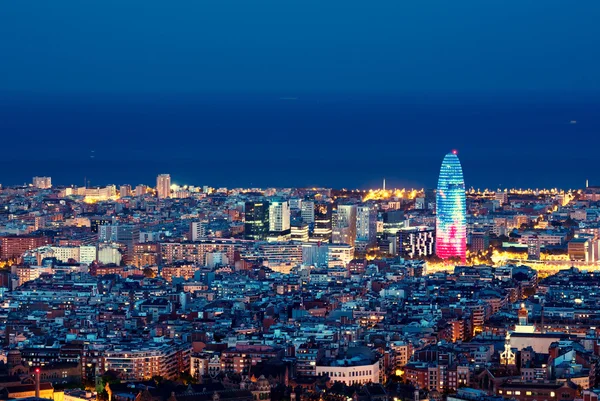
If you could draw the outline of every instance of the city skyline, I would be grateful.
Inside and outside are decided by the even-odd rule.
[[[401,1],[317,0],[126,0],[8,0],[0,10],[0,248],[0,401],[600,401],[600,51],[600,2],[596,0],[460,0]]]

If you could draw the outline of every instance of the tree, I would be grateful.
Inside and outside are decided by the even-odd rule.
[[[195,384],[197,383],[197,379],[190,374],[189,371],[182,371],[178,377],[177,381],[181,381],[184,385]]]
[[[152,268],[148,267],[147,267],[143,269],[143,273],[146,278],[154,278],[156,277],[156,273]]]
[[[164,377],[160,376],[161,375],[156,375],[151,378],[152,382],[153,380],[157,386],[158,386],[165,381]]]
[[[100,378],[100,380],[96,388],[99,400],[108,400],[108,395],[106,388],[107,384],[111,384],[120,383],[120,380],[117,372],[108,370]]]

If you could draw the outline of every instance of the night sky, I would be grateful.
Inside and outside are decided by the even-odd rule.
[[[218,185],[295,185],[370,186],[386,175],[391,183],[433,186],[443,154],[458,147],[468,186],[577,186],[587,178],[600,183],[597,165],[600,131],[600,1],[338,1],[333,0],[245,1],[61,1],[5,1],[0,12],[0,125],[5,149],[19,148],[20,152],[6,152],[0,166],[0,182],[10,184],[29,180],[29,173],[52,174],[56,182],[68,183],[81,175],[91,175],[96,182],[149,181],[156,172],[171,172],[175,179]],[[64,167],[71,160],[78,168]]]

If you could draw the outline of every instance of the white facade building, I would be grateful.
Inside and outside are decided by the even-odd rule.
[[[190,225],[190,236],[192,241],[197,241],[207,236],[206,223],[202,222],[191,222]]]
[[[80,246],[79,249],[80,253],[79,258],[79,263],[83,263],[88,265],[96,261],[97,257],[97,250],[96,246]]]
[[[355,362],[351,359],[346,361],[336,361],[329,366],[316,366],[316,374],[319,376],[328,376],[332,382],[340,382],[350,386],[355,384],[380,383],[380,363],[378,360],[372,363],[361,364],[359,360]]]
[[[98,258],[97,256],[98,261],[104,264],[114,264],[119,265],[121,261],[122,256],[117,245],[111,244],[100,244],[98,251]]]
[[[283,201],[278,200],[274,201],[271,201],[269,205],[269,231],[274,232],[280,232],[290,230],[290,209],[288,201]]]

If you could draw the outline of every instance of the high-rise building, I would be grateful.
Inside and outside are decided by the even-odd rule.
[[[32,183],[35,188],[42,189],[48,189],[52,187],[51,178],[52,177],[39,177],[35,176],[37,177],[33,177]]]
[[[170,197],[171,183],[171,179],[169,174],[161,174],[157,176],[157,181],[156,185],[157,195],[159,199],[165,199]]]
[[[371,245],[376,241],[377,229],[377,211],[372,205],[368,205],[357,206],[356,229],[356,237],[358,241]]]
[[[121,197],[128,197],[132,196],[132,189],[131,185],[121,185],[119,189],[120,198]]]
[[[315,202],[313,201],[302,201],[300,206],[301,214],[302,221],[307,224],[313,224],[315,219]]]
[[[135,196],[141,196],[145,195],[148,191],[149,187],[145,185],[141,184],[140,184],[136,186],[135,191]]]
[[[436,196],[436,191],[432,189],[425,189],[424,194],[425,208],[429,210],[433,210],[435,208]]]
[[[139,228],[137,225],[129,224],[108,224],[108,225],[99,225],[98,236],[99,242],[114,243],[119,243],[125,245],[128,255],[132,256],[134,252],[134,245],[138,243],[140,238],[139,232]]]
[[[289,199],[290,209],[293,210],[301,210],[302,203],[302,199],[298,198],[291,198]]]
[[[288,241],[291,239],[290,210],[289,202],[286,200],[275,199],[270,202],[269,207],[269,241]]]
[[[404,210],[387,210],[383,215],[383,233],[388,234],[395,235],[399,230],[405,227],[405,225],[408,221],[404,214]]]
[[[269,202],[265,201],[257,201],[253,202],[245,202],[245,219],[244,234],[246,239],[257,240],[264,240],[267,238],[269,231]]]
[[[207,232],[206,228],[206,223],[202,222],[191,222],[190,225],[190,236],[192,241],[198,241],[199,239],[206,238]]]
[[[443,259],[454,257],[460,258],[462,262],[466,259],[466,197],[464,179],[461,165],[455,151],[449,153],[444,157],[440,171],[436,196],[436,252],[437,256]]]
[[[397,233],[398,253],[402,257],[411,259],[424,257],[433,255],[434,249],[435,238],[433,229],[425,226],[419,227],[409,227],[400,229]]]
[[[331,241],[332,233],[332,204],[324,202],[314,203],[314,226],[312,234],[310,241],[317,242],[323,242],[327,243]]]
[[[308,225],[303,223],[294,223],[296,224],[291,225],[291,240],[293,241],[308,242],[309,240],[309,232]]]
[[[357,205],[338,205],[336,210],[335,219],[335,223],[333,228],[332,239],[332,243],[348,244],[354,247],[356,236],[356,227]]]

